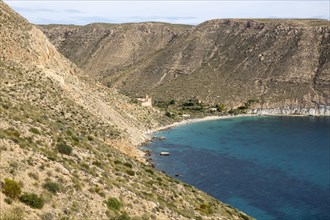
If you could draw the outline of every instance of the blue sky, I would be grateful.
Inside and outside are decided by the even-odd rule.
[[[207,20],[219,18],[315,18],[330,19],[330,0],[257,0],[253,1],[247,0],[231,0],[225,1],[221,0],[205,1],[190,1],[186,0],[182,1],[118,1],[98,1],[86,0],[82,1],[76,0],[71,1],[67,0],[39,0],[35,1],[31,0],[5,0],[5,2],[30,21],[35,24],[49,24],[53,23],[60,24],[78,24],[82,25],[95,22],[119,23],[153,21],[157,21],[173,23],[192,24],[198,24]]]

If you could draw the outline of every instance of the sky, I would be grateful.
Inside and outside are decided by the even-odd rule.
[[[93,0],[7,0],[3,0],[16,11],[22,15],[32,23],[37,24],[70,24],[83,25],[96,22],[119,23],[154,21],[185,24],[198,24],[210,19],[225,18],[318,18],[330,20],[330,0],[256,0],[252,1],[248,0],[219,0],[205,1],[195,0],[191,1],[187,0],[180,1],[176,0],[154,1],[149,0],[145,1],[126,1],[118,0],[114,1],[106,0],[99,1]]]

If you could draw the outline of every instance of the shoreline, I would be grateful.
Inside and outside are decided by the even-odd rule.
[[[239,114],[237,115],[232,115],[214,116],[208,116],[201,118],[186,119],[181,121],[175,122],[171,124],[163,126],[148,130],[145,134],[148,137],[154,133],[165,130],[180,126],[189,124],[194,123],[206,121],[218,120],[231,118],[240,117],[245,117],[258,116],[258,114]]]
[[[147,137],[149,137],[154,133],[165,130],[170,129],[174,127],[185,125],[193,123],[201,122],[205,121],[218,120],[231,118],[242,117],[264,116],[269,116],[288,117],[329,117],[329,115],[312,115],[292,114],[263,114],[251,113],[247,113],[245,114],[232,115],[212,116],[208,116],[201,118],[186,119],[181,121],[175,122],[171,124],[159,127],[152,129],[150,129],[143,134]]]
[[[146,145],[151,142],[155,140],[155,138],[153,134],[161,131],[184,125],[188,125],[188,124],[201,122],[215,120],[219,120],[232,118],[241,117],[265,116],[287,117],[329,117],[329,115],[315,115],[293,114],[265,114],[251,113],[248,113],[244,114],[232,115],[212,116],[208,116],[201,118],[186,119],[181,121],[175,122],[164,126],[156,127],[157,128],[147,130],[143,135],[144,135],[144,141],[143,141],[136,145],[139,152],[140,151],[141,153],[140,158],[144,160],[151,165],[153,164],[149,157],[148,153],[141,149],[141,147]]]

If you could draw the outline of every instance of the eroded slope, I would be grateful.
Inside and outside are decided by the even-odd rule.
[[[84,80],[85,74],[73,64],[58,53],[39,29],[29,23],[13,11],[4,3],[0,1],[0,156],[0,173],[1,181],[0,204],[0,219],[114,219],[120,217],[126,219],[133,216],[137,219],[190,219],[203,216],[203,219],[240,219],[248,217],[232,208],[227,206],[192,187],[175,180],[132,158],[136,155],[132,145],[144,139],[143,132],[161,123],[162,118],[157,111],[145,109],[130,102],[130,99],[100,85]]]

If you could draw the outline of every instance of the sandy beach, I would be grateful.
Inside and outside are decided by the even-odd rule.
[[[205,121],[215,120],[219,120],[223,119],[239,117],[245,117],[256,116],[256,114],[241,114],[237,115],[233,115],[217,116],[209,116],[202,118],[187,119],[182,121],[177,122],[164,126],[159,127],[154,129],[148,130],[146,133],[147,136],[149,136],[154,133],[160,131],[183,125]]]
[[[200,122],[205,121],[214,120],[218,120],[230,118],[241,117],[261,116],[278,116],[297,117],[306,117],[311,115],[297,114],[279,114],[271,113],[265,114],[267,113],[262,114],[254,113],[248,113],[246,114],[231,115],[217,116],[209,116],[202,118],[187,119],[164,126],[163,126],[153,129],[148,130],[145,134],[145,135],[150,137],[151,134],[156,132],[172,128],[173,127],[175,127],[192,123]],[[323,115],[312,115],[312,117],[325,116]]]

